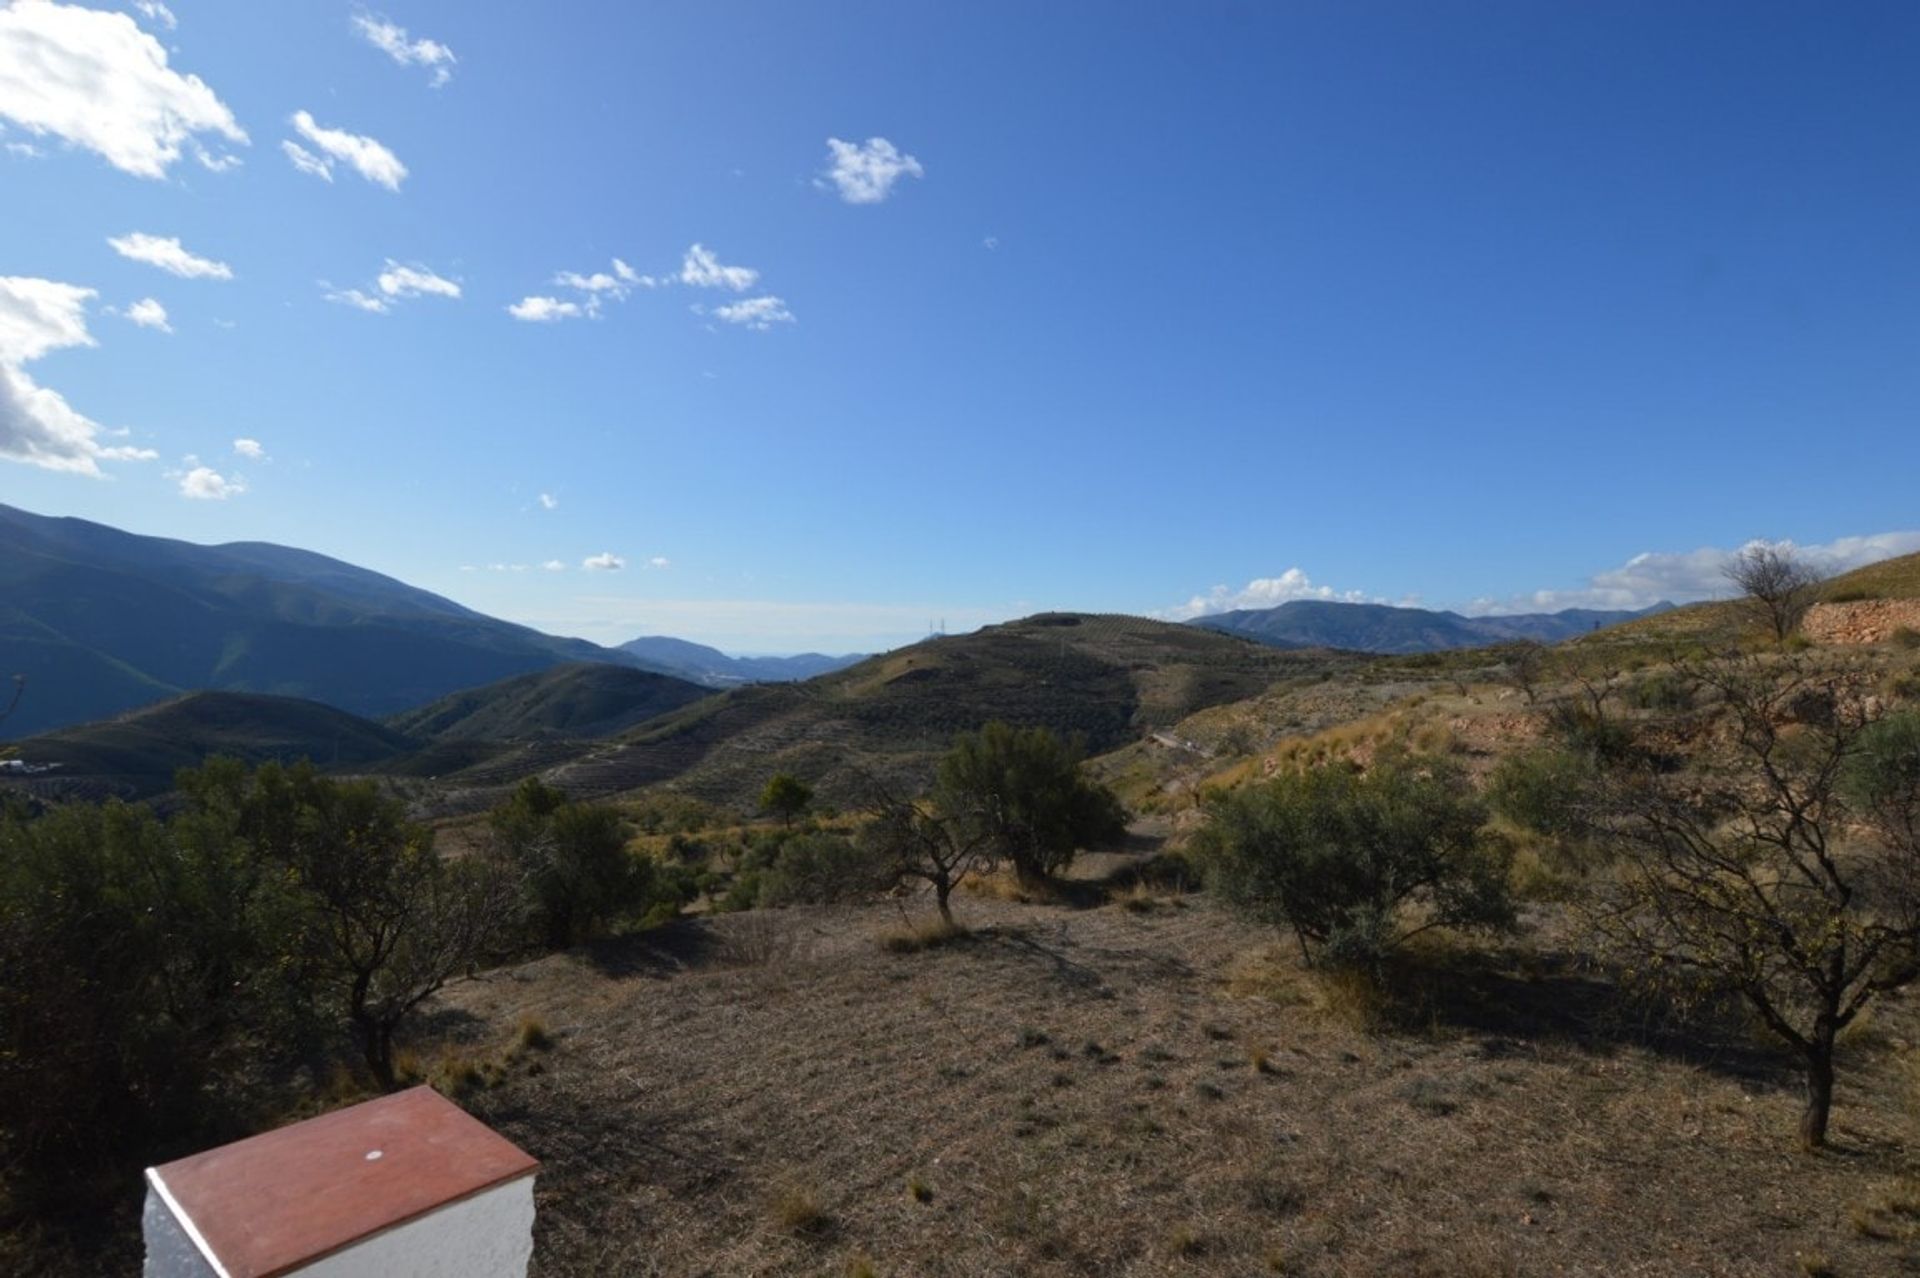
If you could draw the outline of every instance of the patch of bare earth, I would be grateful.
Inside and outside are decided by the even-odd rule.
[[[1834,1153],[1808,1157],[1789,1146],[1798,1104],[1791,1076],[1760,1052],[1681,1052],[1602,1021],[1594,983],[1541,961],[1520,959],[1471,979],[1417,1031],[1369,1035],[1328,1012],[1276,937],[1196,897],[1075,909],[968,897],[959,906],[973,936],[916,954],[883,954],[872,938],[901,920],[897,906],[746,914],[701,921],[463,982],[444,996],[433,1023],[474,1045],[507,1044],[530,1016],[554,1035],[552,1050],[522,1054],[505,1081],[468,1099],[469,1106],[541,1158],[536,1274],[1134,1275],[1155,1274],[1796,1274],[1818,1252],[1841,1274],[1889,1273],[1920,1260],[1899,1216],[1876,1238],[1848,1218],[1913,1171],[1900,1056],[1913,1035],[1910,1011],[1884,1014],[1846,1072]]]

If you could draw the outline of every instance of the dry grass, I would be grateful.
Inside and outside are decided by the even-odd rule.
[[[471,1098],[473,1109],[542,1158],[535,1274],[914,1274],[931,1278],[1169,1274],[1784,1274],[1816,1252],[1841,1274],[1888,1273],[1913,1244],[1904,1241],[1913,1121],[1897,1051],[1876,1041],[1856,1047],[1843,1077],[1834,1156],[1794,1153],[1795,1080],[1772,1059],[1727,1046],[1684,1054],[1601,1015],[1591,982],[1543,955],[1476,974],[1461,951],[1411,1019],[1397,1012],[1373,1032],[1275,936],[1190,897],[1187,909],[1070,909],[969,898],[970,941],[901,961],[871,943],[895,912],[784,911],[770,918],[802,934],[833,929],[771,982],[724,960],[737,915],[679,927],[671,946],[553,958],[449,989],[441,1010],[477,1018],[475,1038],[500,1042],[527,1015],[555,1028],[543,1075],[516,1074]],[[1915,1010],[1890,1003],[1882,1020],[1886,1042],[1913,1040]]]
[[[883,951],[894,954],[916,953],[944,946],[966,938],[971,934],[964,925],[934,916],[916,921],[903,922],[881,931],[876,938],[879,946]]]

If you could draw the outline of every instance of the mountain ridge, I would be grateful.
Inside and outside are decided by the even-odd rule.
[[[1674,605],[1664,601],[1642,610],[1565,609],[1560,612],[1471,616],[1452,611],[1330,600],[1293,600],[1265,609],[1234,610],[1193,619],[1189,624],[1282,648],[1324,647],[1389,655],[1451,650],[1526,640],[1553,643],[1673,610]]]

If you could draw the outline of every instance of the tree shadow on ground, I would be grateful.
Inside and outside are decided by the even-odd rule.
[[[1634,990],[1617,972],[1590,960],[1566,954],[1496,952],[1450,956],[1443,961],[1408,962],[1389,976],[1389,1022],[1399,1028],[1439,1028],[1483,1036],[1482,1051],[1489,1056],[1517,1054],[1543,1044],[1562,1045],[1602,1057],[1627,1048],[1639,1048],[1722,1075],[1765,1086],[1784,1085],[1797,1077],[1785,1055],[1755,1041],[1733,1002],[1683,1009],[1651,992]]]
[[[588,942],[573,952],[602,974],[610,977],[663,979],[718,962],[724,955],[724,942],[711,925],[700,919],[680,918],[647,930]]]

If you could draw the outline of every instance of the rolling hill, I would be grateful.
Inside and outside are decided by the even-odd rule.
[[[1384,654],[1402,654],[1467,648],[1525,639],[1553,643],[1670,610],[1673,605],[1662,603],[1641,611],[1566,610],[1548,614],[1521,614],[1471,617],[1449,611],[1320,600],[1295,600],[1267,609],[1229,611],[1196,619],[1191,624],[1203,628],[1238,635],[1278,647],[1324,647]]]
[[[417,708],[387,717],[386,725],[412,739],[445,741],[478,739],[505,742],[541,737],[599,737],[621,732],[652,718],[714,694],[712,689],[675,677],[603,663],[571,663],[454,693]]]
[[[136,535],[78,519],[45,517],[0,505],[0,673],[26,675],[26,694],[0,734],[18,737],[108,716],[182,692],[212,689],[311,698],[369,717],[393,713],[454,691],[570,661],[595,660],[645,667],[641,658],[497,620],[374,572],[305,551],[255,542],[210,546]]]
[[[919,782],[956,734],[996,719],[1081,734],[1092,753],[1103,752],[1209,706],[1254,696],[1280,680],[1313,678],[1366,661],[1355,654],[1280,650],[1190,626],[1124,616],[1044,614],[963,635],[935,638],[802,683],[747,686],[692,704],[638,728],[625,738],[546,769],[549,778],[580,794],[615,794],[662,782],[715,801],[745,805],[773,771],[792,771],[815,785],[828,802],[845,802],[868,771]]]
[[[394,759],[415,750],[419,744],[398,731],[313,701],[268,695],[221,692],[197,692],[165,701],[106,721],[54,731],[14,743],[11,754],[32,765],[59,765],[44,776],[57,783],[79,778],[124,797],[143,797],[169,789],[178,768],[197,766],[213,754],[233,756],[251,764],[307,758],[324,767],[362,768]]]

